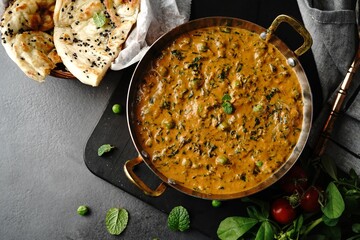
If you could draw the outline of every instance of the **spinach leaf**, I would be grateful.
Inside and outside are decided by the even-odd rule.
[[[338,218],[332,219],[329,218],[325,215],[324,216],[323,214],[322,219],[325,225],[332,227],[330,226],[336,226],[339,220]]]
[[[274,238],[274,230],[272,226],[268,221],[264,221],[261,225],[256,235],[256,236],[255,240],[273,240]]]
[[[260,221],[263,221],[267,219],[268,218],[268,214],[258,211],[258,209],[254,206],[251,206],[247,207],[247,212],[250,218],[252,218],[256,219]]]
[[[228,217],[221,222],[217,230],[217,234],[220,239],[225,240],[223,239],[230,240],[235,240],[242,236],[247,232],[255,225],[258,223],[258,220],[252,218],[240,217]]]
[[[113,235],[117,235],[121,234],[126,227],[128,222],[128,214],[127,210],[119,208],[110,208],[107,213],[106,215],[105,224],[106,222],[106,227],[109,233]]]
[[[244,198],[242,198],[241,201],[247,203],[253,203],[260,207],[261,211],[261,216],[265,218],[267,218],[269,217],[270,207],[269,202],[266,202],[258,199],[246,197]],[[260,214],[259,212],[258,214]]]
[[[352,225],[352,231],[355,233],[360,233],[360,223],[356,223]]]
[[[337,168],[334,160],[329,157],[323,156],[321,158],[321,163],[325,172],[332,178],[335,180],[337,180]]]
[[[327,200],[325,206],[321,207],[321,209],[324,214],[327,217],[331,219],[335,219],[340,217],[345,209],[345,204],[341,194],[336,186],[333,182],[330,182],[326,190],[326,194]]]

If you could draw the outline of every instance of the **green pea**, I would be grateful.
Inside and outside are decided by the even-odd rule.
[[[118,114],[120,114],[122,110],[122,108],[120,104],[114,104],[112,107],[112,109],[113,113]]]
[[[220,207],[221,205],[221,201],[217,200],[212,200],[212,206],[215,207]]]
[[[227,157],[222,155],[223,156],[218,156],[216,159],[216,163],[219,164],[224,165],[228,163],[229,161]]]
[[[89,209],[86,205],[82,205],[78,207],[77,212],[79,215],[83,216],[87,214],[89,210]]]

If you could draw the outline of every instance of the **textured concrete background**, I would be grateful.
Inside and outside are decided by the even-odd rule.
[[[45,83],[40,84],[26,77],[22,72],[8,57],[1,45],[0,50],[0,190],[0,239],[8,240],[31,239],[43,240],[70,239],[171,239],[208,239],[194,230],[184,233],[174,233],[167,229],[167,215],[159,211],[93,175],[84,164],[83,153],[87,141],[102,114],[109,98],[117,83],[121,84],[121,72],[112,72],[106,76],[100,87],[94,88],[84,85],[77,81],[59,79],[48,77]],[[112,207],[123,207],[129,211],[130,217],[127,229],[118,237],[111,236],[107,231],[105,225],[105,217],[107,210]],[[84,204],[90,206],[91,214],[85,217],[79,216],[76,211],[77,207]]]

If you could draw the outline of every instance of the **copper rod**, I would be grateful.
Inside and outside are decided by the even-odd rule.
[[[349,88],[356,72],[360,64],[360,48],[359,48],[355,57],[339,89],[331,110],[330,114],[327,119],[320,135],[317,143],[314,150],[314,157],[321,157],[324,153],[332,132],[337,118],[340,112],[347,94],[347,91]]]

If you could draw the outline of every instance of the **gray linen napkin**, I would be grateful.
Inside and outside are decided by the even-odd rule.
[[[316,141],[325,121],[328,116],[335,96],[338,88],[344,78],[356,52],[358,46],[357,13],[357,0],[297,0],[299,7],[305,26],[309,31],[312,36],[314,41],[312,49],[322,89],[324,99],[322,110],[318,118],[314,120],[312,131],[309,140],[310,146],[314,147]],[[350,87],[342,115],[338,117],[332,135],[332,140],[327,147],[326,154],[335,160],[339,167],[346,171],[353,167],[359,175],[360,171],[360,97],[358,88],[360,84],[360,74],[356,74],[351,87]],[[308,80],[312,81],[310,75]]]

